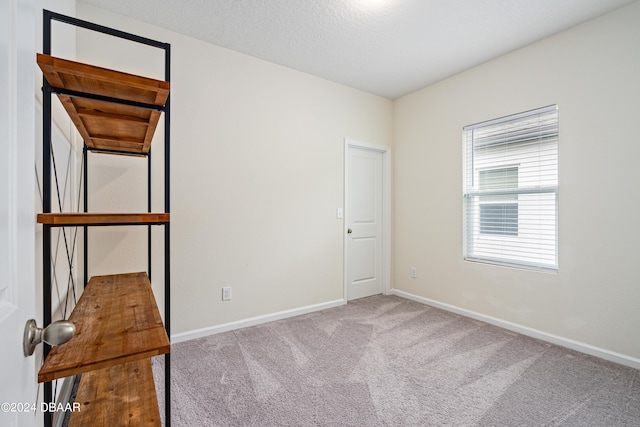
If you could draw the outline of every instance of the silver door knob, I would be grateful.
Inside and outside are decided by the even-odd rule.
[[[353,231],[350,227],[347,232],[348,234],[352,234]]]
[[[74,336],[76,329],[75,324],[67,320],[61,320],[52,323],[45,328],[38,328],[35,320],[31,319],[26,322],[23,339],[23,347],[24,355],[28,356],[32,355],[37,344],[44,342],[52,346],[60,345],[66,343]]]

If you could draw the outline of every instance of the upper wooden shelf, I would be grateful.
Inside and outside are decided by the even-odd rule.
[[[80,97],[58,94],[60,100],[89,148],[95,150],[113,151],[135,155],[146,155],[149,151],[153,135],[161,115],[161,111]],[[96,95],[158,106],[164,106],[168,98],[170,86],[169,82],[134,75],[41,54],[37,54],[37,62],[49,84],[53,87],[92,95]]]
[[[170,223],[170,213],[47,213],[37,215],[37,222],[42,224],[54,226],[73,226],[96,225],[141,225]]]
[[[160,316],[147,274],[143,273],[124,274],[92,277],[69,318],[76,326],[76,333],[69,342],[52,348],[38,374],[38,382],[45,382],[82,373],[106,368],[170,352],[170,343]]]

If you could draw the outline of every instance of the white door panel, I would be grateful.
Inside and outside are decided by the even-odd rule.
[[[352,270],[351,279],[352,283],[357,283],[369,280],[375,280],[377,276],[377,243],[376,238],[354,238],[351,243],[352,250],[351,251],[352,257],[351,262]]]
[[[377,206],[379,200],[377,193],[379,189],[376,181],[380,163],[378,158],[381,154],[372,152],[370,156],[368,152],[359,153],[361,150],[352,149],[350,169],[351,201],[351,218],[353,223],[362,224],[375,224],[378,215]]]

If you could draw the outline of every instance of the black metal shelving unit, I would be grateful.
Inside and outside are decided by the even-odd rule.
[[[52,185],[52,94],[100,101],[163,112],[164,117],[164,214],[170,214],[170,94],[162,106],[76,91],[51,86],[47,79],[43,77],[43,214],[51,213]],[[164,50],[165,62],[165,81],[170,83],[170,44],[161,42],[46,10],[43,10],[43,54],[50,55],[52,39],[51,24],[55,21]],[[164,227],[164,327],[169,338],[171,317],[170,302],[170,222],[143,221],[143,222],[117,224],[112,222],[102,223],[75,224],[83,229],[84,253],[83,265],[85,286],[89,278],[88,265],[88,228],[96,226],[133,225],[148,227],[148,268],[147,273],[150,280],[152,271],[152,225]],[[52,227],[67,227],[71,225],[61,224],[43,223],[43,323],[48,326],[52,320],[52,265],[51,261]],[[88,146],[85,141],[83,152],[83,212],[88,213],[88,151],[131,156],[130,152],[115,150],[96,149]],[[170,353],[165,353],[164,357],[165,425],[170,426],[171,417],[170,380]],[[152,213],[151,170],[151,151],[140,156],[147,158],[147,200],[148,212]],[[43,402],[52,402],[53,396],[51,382],[44,382]],[[51,412],[45,412],[44,427],[51,427],[53,419]],[[43,349],[43,361],[49,355],[51,348],[46,342]]]

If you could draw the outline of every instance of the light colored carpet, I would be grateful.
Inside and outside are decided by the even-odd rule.
[[[345,306],[172,345],[172,426],[182,426],[640,426],[640,378],[639,371],[530,338],[487,324],[394,296],[375,296],[354,301]],[[158,385],[163,386],[163,358],[156,358],[153,365]],[[158,387],[163,417],[163,389]]]

